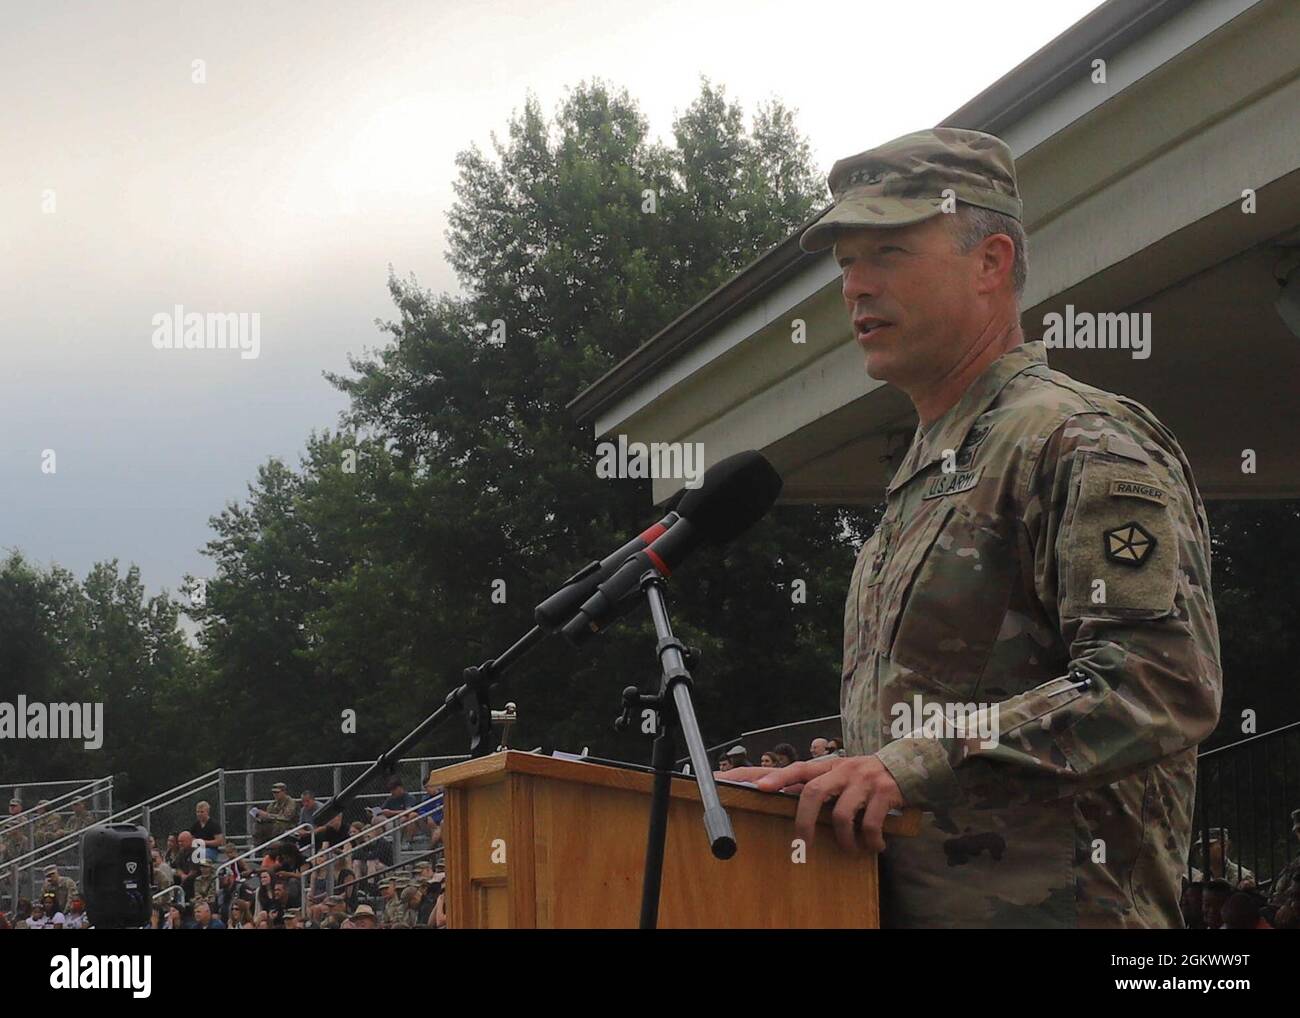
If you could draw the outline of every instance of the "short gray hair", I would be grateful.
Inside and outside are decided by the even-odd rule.
[[[956,213],[951,216],[954,239],[960,253],[966,254],[985,238],[997,234],[1007,235],[1012,241],[1015,249],[1012,274],[1013,288],[1018,302],[1022,297],[1027,275],[1027,240],[1023,227],[1019,221],[1008,215],[980,207],[961,203]]]

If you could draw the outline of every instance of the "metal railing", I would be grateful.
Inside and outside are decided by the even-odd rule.
[[[1241,879],[1251,879],[1264,891],[1300,849],[1291,832],[1290,812],[1300,807],[1300,721],[1198,754],[1197,795],[1188,870],[1207,871],[1200,845],[1209,845],[1211,828],[1228,829],[1228,849],[1225,858],[1210,869],[1209,877],[1226,877],[1234,884]]]
[[[150,830],[162,817],[164,823],[170,823],[178,813],[173,807],[184,800],[194,800],[201,797],[199,793],[210,785],[220,789],[222,770],[218,768],[179,784],[141,802],[105,817],[78,831],[67,833],[41,846],[37,846],[6,863],[5,883],[8,888],[8,901],[16,904],[25,878],[30,881],[31,895],[35,896],[41,876],[39,868],[74,848],[79,855],[81,839],[86,832],[109,824],[136,822]],[[192,817],[192,805],[187,805],[188,815]],[[0,892],[0,901],[6,896]]]

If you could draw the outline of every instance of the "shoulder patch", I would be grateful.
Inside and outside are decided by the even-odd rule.
[[[1139,523],[1132,521],[1104,532],[1104,551],[1107,558],[1114,562],[1133,567],[1140,567],[1149,559],[1157,543],[1157,539]]]

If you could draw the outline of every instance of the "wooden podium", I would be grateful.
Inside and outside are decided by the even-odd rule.
[[[448,928],[636,928],[638,921],[653,775],[645,772],[510,751],[452,765],[430,776],[445,789],[443,835],[446,852]],[[673,778],[658,926],[667,928],[877,928],[879,924],[876,857],[848,854],[839,849],[824,810],[818,835],[802,863],[795,860],[793,820],[798,798],[719,784],[720,798],[732,818],[738,849],[732,860],[720,861],[711,855],[704,830],[698,790],[691,778]],[[910,810],[887,818],[885,832],[896,836],[916,833],[920,813]]]

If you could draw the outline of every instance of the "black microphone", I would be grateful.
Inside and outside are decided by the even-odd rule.
[[[562,587],[535,608],[534,617],[536,624],[549,631],[554,631],[563,625],[597,589],[598,585],[607,580],[633,555],[649,546],[677,523],[680,517],[676,511],[669,514],[602,560],[589,563],[567,580]]]
[[[600,582],[575,615],[564,626],[562,632],[572,644],[580,644],[626,612],[637,600],[641,577],[648,569],[655,569],[666,578],[699,544],[723,545],[743,533],[766,514],[779,495],[784,482],[765,457],[755,451],[745,451],[722,460],[706,471],[699,488],[687,490],[676,507],[681,518],[644,548],[634,553],[607,579]]]

